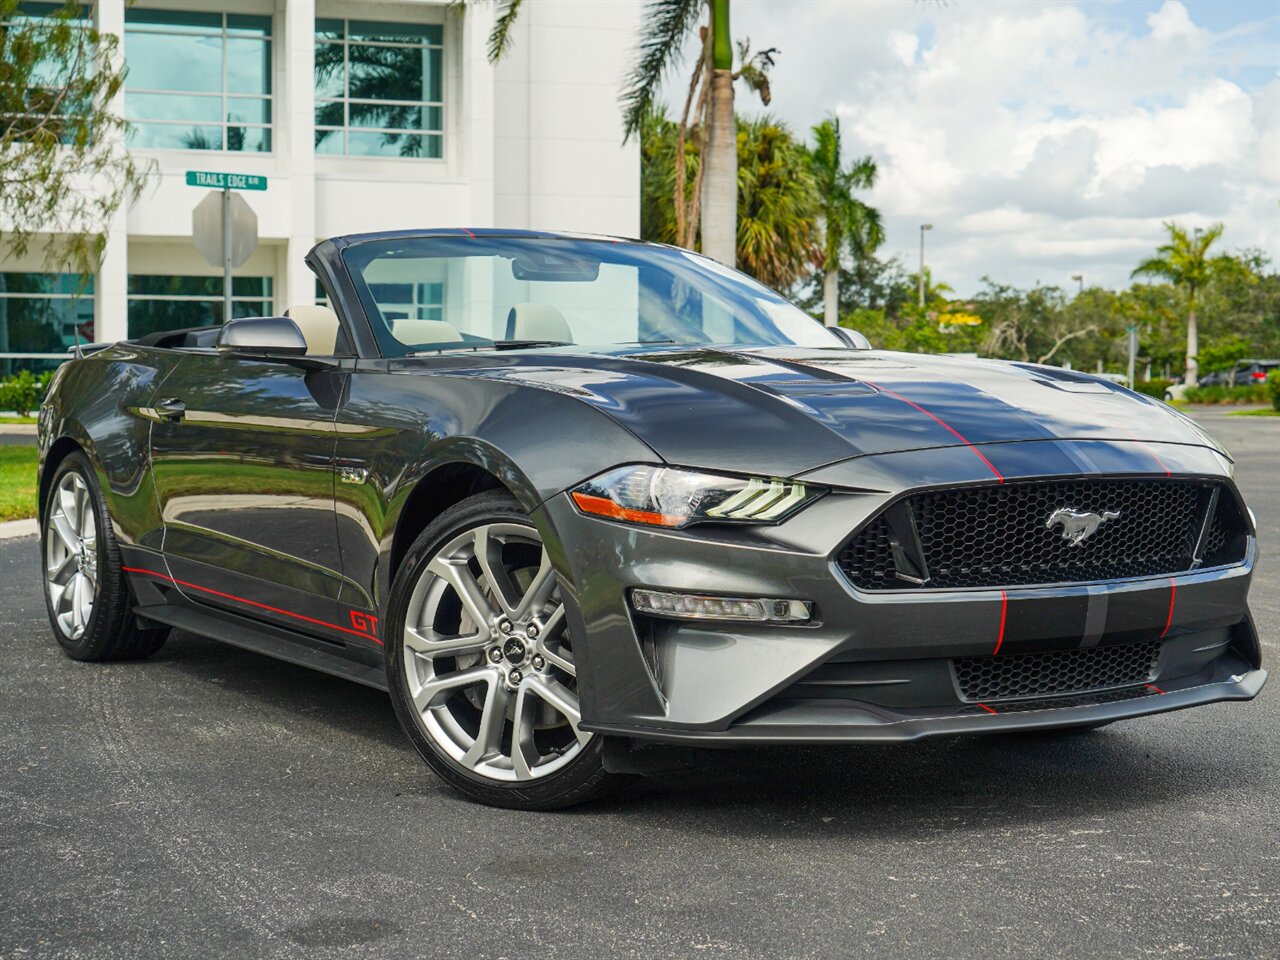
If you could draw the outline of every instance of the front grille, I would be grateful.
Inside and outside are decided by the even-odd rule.
[[[954,676],[962,700],[973,703],[1067,695],[1143,684],[1154,678],[1162,642],[1154,641],[1071,650],[1000,657],[988,656],[952,659]]]
[[[926,588],[939,589],[1056,584],[1175,574],[1202,565],[1223,565],[1244,559],[1245,529],[1234,499],[1224,486],[1210,482],[1169,479],[1094,479],[1086,480],[1008,483],[919,493],[900,500],[866,525],[838,554],[837,564],[856,587],[869,590]],[[1076,545],[1066,540],[1062,526],[1047,527],[1048,518],[1063,507],[1082,512],[1119,514],[1101,523],[1091,535]]]

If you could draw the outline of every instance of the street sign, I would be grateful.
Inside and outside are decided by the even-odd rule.
[[[265,176],[223,172],[195,171],[186,171],[186,185],[191,186],[202,187],[219,190],[237,190],[262,191],[267,189],[267,180]]]
[[[229,210],[230,230],[230,267],[242,266],[258,246],[257,217],[246,201],[238,194],[228,193],[224,204],[224,191],[210,191],[195,208],[192,219],[194,245],[211,265],[221,267],[226,266],[227,254],[223,231],[224,205]]]

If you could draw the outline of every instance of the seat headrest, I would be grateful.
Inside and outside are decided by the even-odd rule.
[[[411,345],[437,343],[452,343],[462,341],[463,337],[453,325],[445,321],[408,318],[391,319],[390,328],[393,337],[402,343]]]
[[[290,307],[284,315],[293,320],[299,328],[307,344],[307,356],[331,356],[335,354],[337,338],[341,322],[335,312],[329,307],[315,304],[301,304]]]
[[[559,309],[552,305],[540,303],[520,303],[512,306],[507,317],[506,338],[517,340],[547,340],[574,343],[572,332],[565,318]]]

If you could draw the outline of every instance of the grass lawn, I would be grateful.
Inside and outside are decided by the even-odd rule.
[[[1252,410],[1233,412],[1228,415],[1234,416],[1250,416],[1273,417],[1280,417],[1280,411],[1273,408],[1262,408]]]
[[[0,521],[22,519],[37,516],[37,449],[35,445],[25,446],[0,446]]]
[[[0,415],[0,424],[5,424],[36,425],[38,422],[37,418],[32,416]]]

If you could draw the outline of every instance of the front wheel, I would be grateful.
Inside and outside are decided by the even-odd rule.
[[[426,528],[411,547],[393,582],[385,641],[387,676],[396,712],[409,737],[429,765],[454,788],[489,805],[523,809],[556,809],[585,801],[605,790],[609,776],[603,767],[602,738],[580,729],[577,669],[558,581],[540,536],[516,500],[505,492],[491,491],[476,495],[450,508]]]

